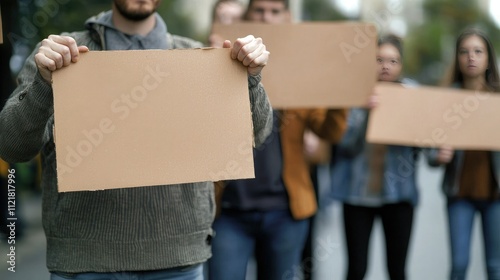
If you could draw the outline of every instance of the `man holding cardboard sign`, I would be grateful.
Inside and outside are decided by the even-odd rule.
[[[214,198],[212,182],[204,182],[148,187],[62,193],[58,192],[55,142],[53,133],[54,115],[52,76],[54,72],[78,67],[77,61],[84,58],[81,53],[91,50],[118,50],[192,48],[201,47],[201,43],[167,33],[165,23],[155,12],[160,0],[114,0],[112,10],[89,19],[86,23],[87,31],[71,33],[66,36],[51,35],[41,43],[27,61],[19,77],[20,83],[0,114],[0,157],[10,162],[26,161],[33,157],[41,150],[44,164],[43,181],[43,220],[47,241],[47,265],[53,279],[127,279],[139,277],[143,279],[202,279],[202,263],[210,257]],[[272,116],[269,102],[260,81],[260,72],[267,62],[269,54],[260,39],[249,36],[236,41],[230,52],[232,58],[245,66],[248,73],[248,86],[256,146],[261,144],[270,132]],[[224,48],[231,48],[231,42],[225,41]],[[104,132],[108,131],[112,126],[106,125]],[[154,77],[146,81],[148,86]],[[121,73],[123,69],[114,69]],[[96,174],[87,174],[90,178]]]

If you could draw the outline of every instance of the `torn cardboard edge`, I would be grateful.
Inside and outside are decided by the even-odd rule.
[[[229,50],[213,49],[209,52],[204,49],[193,49],[175,52],[167,50],[90,52],[82,54],[79,62],[55,72],[53,76],[55,127],[59,191],[97,190],[250,178],[254,178],[253,165],[253,135],[247,71],[240,62],[230,59]],[[127,100],[138,106],[126,108]],[[64,172],[63,168],[71,168],[71,172]]]

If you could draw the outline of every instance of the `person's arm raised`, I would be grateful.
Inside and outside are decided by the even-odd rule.
[[[254,133],[255,146],[262,144],[271,132],[273,124],[272,109],[267,95],[261,82],[261,71],[267,64],[269,57],[269,53],[263,43],[261,38],[256,38],[251,35],[244,38],[237,39],[231,49],[231,58],[239,61],[247,68],[249,91]],[[223,46],[225,48],[231,48],[231,41],[225,40]]]
[[[247,67],[249,76],[256,76],[260,74],[262,70],[267,64],[270,54],[267,50],[261,38],[256,38],[251,35],[245,36],[247,37],[237,39],[234,43],[232,47],[231,54],[231,58],[240,61],[243,65]],[[231,41],[226,40],[223,45],[224,48],[231,48]]]
[[[78,61],[80,52],[87,52],[88,48],[85,46],[77,46],[76,42],[72,37],[56,35],[51,35],[42,41],[38,52],[35,56],[35,62],[40,73],[44,80],[51,83],[52,73],[53,72],[61,68],[68,66],[72,63],[76,63]]]
[[[53,95],[51,82],[52,72],[78,61],[79,53],[88,51],[88,47],[82,46],[78,47],[74,39],[70,37],[52,35],[37,45],[34,52],[27,58],[25,65],[18,76],[18,86],[10,96],[0,114],[0,158],[12,163],[27,161],[35,157],[45,143],[49,141],[52,128],[49,121],[53,115]]]

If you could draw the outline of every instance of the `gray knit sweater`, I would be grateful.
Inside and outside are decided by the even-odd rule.
[[[19,76],[19,85],[10,98],[0,114],[0,157],[10,163],[28,161],[41,152],[43,164],[42,186],[43,190],[43,224],[47,240],[47,265],[49,270],[69,273],[88,272],[104,272],[157,270],[195,264],[206,261],[211,255],[210,244],[212,233],[211,225],[215,216],[213,182],[106,190],[102,191],[58,193],[54,143],[52,134],[53,118],[53,98],[51,86],[41,78],[34,61],[35,50],[28,59]],[[272,117],[271,108],[259,77],[249,77],[249,92],[256,145],[262,144],[272,127]],[[104,45],[104,28],[99,25],[93,25],[86,31],[67,34],[75,38],[79,45],[86,45],[92,50],[107,49]],[[200,43],[167,33],[168,46],[172,48],[186,48],[201,47]]]

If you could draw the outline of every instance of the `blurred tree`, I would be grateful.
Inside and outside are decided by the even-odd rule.
[[[0,80],[0,111],[3,107],[5,102],[10,94],[14,89],[15,84],[14,79],[10,72],[9,65],[10,58],[12,54],[12,44],[9,39],[8,34],[13,31],[16,25],[15,19],[17,15],[16,11],[18,10],[17,6],[17,2],[14,0],[7,0],[1,2],[1,11],[3,38],[3,44],[0,44],[0,73],[1,71]]]
[[[195,33],[194,28],[193,19],[192,15],[182,12],[181,14],[179,7],[181,0],[171,0],[167,1],[163,1],[158,10],[158,12],[162,17],[165,21],[168,27],[169,32],[179,35],[184,36],[195,39],[201,41],[205,40],[207,35],[205,34],[200,35]]]
[[[410,29],[409,35],[405,39],[406,56],[405,57],[405,71],[410,76],[425,84],[435,85],[441,83],[453,62],[454,56],[455,41],[461,31],[467,27],[478,27],[489,35],[497,50],[500,42],[497,36],[493,36],[498,32],[498,28],[490,18],[486,11],[481,10],[477,1],[461,0],[425,0],[424,5],[425,23]]]
[[[332,5],[331,1],[327,0],[307,0],[303,2],[303,17],[302,15],[304,21],[326,21],[341,20],[345,20],[348,18],[340,12]]]
[[[21,15],[20,22],[22,34],[20,36],[29,42],[32,47],[44,38],[51,34],[58,34],[62,32],[83,30],[85,20],[104,11],[111,9],[112,1],[92,0],[19,0]],[[159,7],[158,12],[166,22],[170,32],[181,35],[191,37],[193,36],[192,21],[189,15],[177,13],[176,8],[181,0],[171,0],[167,1],[163,1]]]

